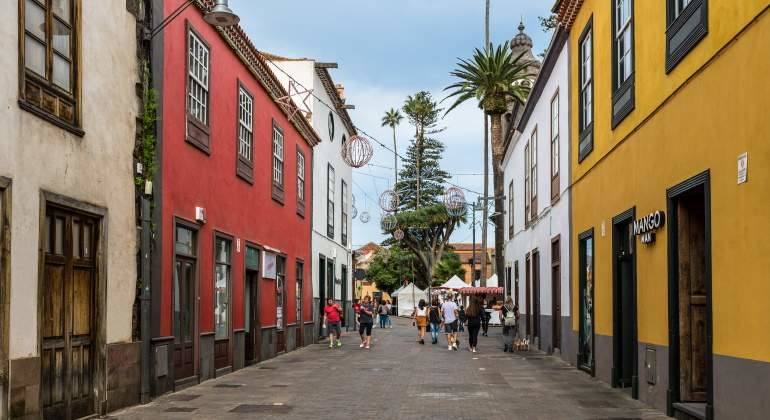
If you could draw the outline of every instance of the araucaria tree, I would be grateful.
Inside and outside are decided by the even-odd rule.
[[[432,136],[439,134],[442,130],[437,125],[441,111],[429,92],[421,91],[407,98],[403,107],[409,123],[415,127],[415,134],[403,160],[399,180],[396,186],[396,190],[400,197],[400,210],[416,210],[425,206],[440,203],[445,190],[444,185],[449,178],[449,174],[440,168],[440,162],[445,146],[438,140]]]
[[[436,126],[442,110],[428,92],[422,91],[407,98],[402,109],[409,122],[415,129],[415,135],[405,156],[396,189],[400,197],[399,211],[396,215],[397,226],[385,233],[391,234],[397,229],[404,231],[404,237],[398,242],[397,246],[412,253],[418,265],[416,269],[421,275],[417,283],[418,287],[426,287],[432,282],[437,264],[441,261],[448,241],[453,231],[465,218],[450,217],[441,201],[445,190],[444,186],[450,175],[440,167],[440,161],[445,146],[433,136],[443,131]]]
[[[491,140],[492,146],[495,212],[495,237],[496,269],[499,274],[504,272],[504,264],[502,247],[504,242],[504,186],[502,162],[505,147],[502,125],[502,115],[508,111],[509,104],[513,102],[525,103],[530,91],[532,75],[529,71],[530,62],[521,54],[514,56],[508,42],[494,48],[484,49],[476,49],[471,60],[461,59],[456,68],[450,74],[459,80],[445,89],[450,92],[446,99],[454,98],[454,103],[446,110],[447,114],[464,102],[473,99],[477,100],[479,105],[491,119]]]

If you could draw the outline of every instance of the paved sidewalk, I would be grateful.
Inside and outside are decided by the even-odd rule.
[[[415,331],[408,320],[395,319],[393,329],[373,329],[374,342],[371,350],[359,349],[357,335],[351,333],[342,338],[345,344],[341,349],[330,350],[326,345],[314,345],[158,399],[150,404],[112,413],[111,418],[128,419],[344,419],[348,420],[433,419],[629,419],[668,419],[664,415],[597,381],[556,358],[537,353],[503,353],[500,328],[490,328],[490,337],[480,337],[479,353],[473,354],[462,348],[459,352],[448,351],[443,336],[438,345],[415,343]],[[464,334],[461,341],[464,348],[468,344]]]

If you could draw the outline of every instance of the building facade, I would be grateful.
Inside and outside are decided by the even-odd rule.
[[[86,0],[45,1],[21,0],[8,2],[1,19],[4,73],[0,80],[0,97],[2,101],[0,151],[0,418],[78,418],[106,412],[138,401],[138,344],[132,340],[132,313],[136,292],[136,225],[133,156],[138,104],[137,18],[126,8],[127,4]],[[102,66],[108,60],[109,72]]]
[[[480,280],[481,276],[481,265],[484,257],[488,265],[488,272],[490,277],[496,274],[496,268],[494,262],[494,258],[495,252],[494,248],[488,248],[486,253],[482,252],[480,244],[475,246],[475,265],[474,262],[474,247],[472,243],[450,243],[451,251],[458,255],[465,273],[462,280],[471,286],[474,281]]]
[[[214,28],[203,20],[203,3],[195,2],[167,25],[153,43],[153,69],[155,86],[160,93],[159,172],[154,188],[156,227],[152,283],[152,364],[153,391],[156,395],[207,380],[313,342],[312,284],[309,279],[313,262],[310,248],[313,180],[312,151],[320,139],[288,95],[263,58],[240,27]],[[155,18],[165,17],[182,4],[183,0],[155,1]]]
[[[506,135],[506,152],[503,162],[506,191],[506,237],[505,250],[506,272],[506,290],[518,305],[522,315],[521,336],[529,337],[533,346],[548,352],[560,353],[566,360],[571,360],[574,337],[571,333],[569,287],[569,208],[570,198],[568,168],[569,160],[568,88],[569,84],[567,35],[566,31],[558,30],[553,37],[528,100],[517,123],[510,126]]]
[[[347,315],[343,319],[343,325],[352,318],[353,276],[351,216],[352,186],[352,168],[342,159],[342,146],[347,139],[355,135],[356,131],[349,114],[342,85],[334,83],[329,70],[337,67],[337,63],[325,63],[310,59],[293,59],[271,54],[263,54],[288,92],[296,94],[295,100],[303,106],[313,127],[323,140],[313,149],[313,177],[316,181],[313,189],[312,274],[315,321],[318,335],[322,332],[320,324],[323,317],[322,310],[327,298],[332,298],[340,304]]]
[[[614,386],[631,388],[632,395],[679,418],[724,419],[765,419],[770,389],[770,321],[763,303],[770,294],[766,237],[770,223],[762,210],[770,200],[770,145],[766,138],[770,128],[767,110],[770,106],[770,60],[764,52],[770,42],[770,7],[767,0],[705,0],[644,2],[631,0],[597,1],[561,0],[554,7],[562,26],[569,31],[570,69],[572,220],[572,330],[578,334],[577,366]]]

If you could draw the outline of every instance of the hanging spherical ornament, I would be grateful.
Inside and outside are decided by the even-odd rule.
[[[397,224],[397,220],[395,216],[391,214],[387,214],[382,218],[381,222],[381,226],[384,231],[391,231],[396,228]]]
[[[363,223],[368,223],[370,219],[370,215],[369,215],[368,211],[363,211],[360,216],[359,220]]]
[[[341,150],[341,155],[344,161],[350,166],[356,168],[361,168],[369,162],[373,155],[373,147],[368,138],[356,135],[348,139],[343,143]]]
[[[395,240],[401,241],[404,237],[404,231],[400,229],[398,229],[394,231],[393,236]]]
[[[444,203],[447,213],[452,216],[457,217],[461,216],[465,213],[467,204],[465,198],[464,194],[462,190],[456,187],[451,187],[446,190],[444,197]]]
[[[351,219],[355,219],[357,217],[358,213],[358,212],[357,208],[353,205],[351,208]]]
[[[395,191],[391,190],[385,190],[380,196],[379,204],[382,209],[387,212],[394,212],[398,207],[399,203],[399,199],[398,195]]]

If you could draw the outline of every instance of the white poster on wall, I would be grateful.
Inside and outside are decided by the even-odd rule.
[[[262,277],[270,279],[276,279],[276,254],[269,252],[263,252],[263,268]]]

